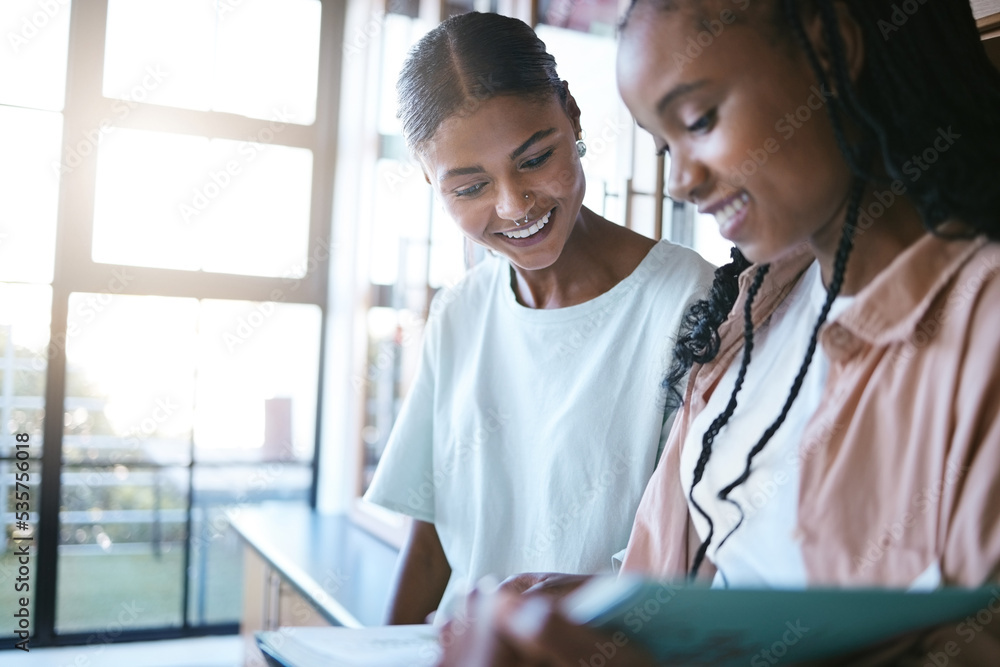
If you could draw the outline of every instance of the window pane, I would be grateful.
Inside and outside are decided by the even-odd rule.
[[[588,152],[582,161],[587,182],[584,205],[599,214],[605,207],[604,190],[615,191],[619,186],[619,150],[625,150],[631,137],[633,122],[623,108],[618,96],[607,94],[617,86],[615,76],[616,44],[613,37],[600,36],[540,25],[536,32],[556,59],[560,76],[569,82],[571,92],[582,110],[581,123]],[[654,150],[638,155],[638,159],[655,164]]]
[[[444,4],[444,17],[449,17],[474,11],[497,13],[497,0],[446,0]]]
[[[188,470],[179,468],[161,469],[142,469],[119,464],[113,467],[91,468],[67,466],[62,475],[58,576],[61,583],[57,590],[56,630],[61,633],[94,630],[109,631],[181,625],[187,512]]]
[[[576,0],[539,0],[538,13],[540,23],[566,28],[577,31],[594,33],[610,37],[614,36],[618,18],[618,8],[620,4],[618,0],[587,0],[583,2]]]
[[[238,622],[241,616],[243,543],[229,527],[227,512],[239,512],[242,507],[264,501],[278,501],[304,504],[308,502],[312,474],[309,466],[272,463],[261,466],[195,468],[192,520],[189,615],[192,625]]]
[[[453,286],[465,276],[465,238],[454,221],[438,206],[434,210],[432,214],[432,242],[430,251],[429,282],[431,287]]]
[[[201,307],[195,426],[195,455],[198,460],[245,461],[311,460],[314,452],[317,386],[318,382],[321,310],[313,305],[204,300]]]
[[[79,293],[70,296],[67,353],[67,377],[63,459],[69,463],[105,462],[129,464],[139,462],[184,463],[190,460],[191,429],[193,408],[198,305],[194,299]]]
[[[633,191],[644,194],[651,195],[655,192],[656,184],[656,146],[649,132],[636,127],[634,144]],[[670,163],[670,157],[665,156],[665,173],[669,175]]]
[[[403,64],[411,47],[432,27],[425,22],[409,18],[403,14],[388,13],[383,20],[381,41],[382,49],[382,58],[380,70],[378,132],[386,135],[401,134],[401,125],[396,115],[397,108],[396,97],[396,83]],[[348,48],[347,55],[352,54]]]
[[[315,121],[319,52],[321,3],[317,0],[256,0],[235,6],[225,13],[226,2],[219,3],[215,109],[260,118],[273,118],[284,112],[294,123],[308,125]]]
[[[4,35],[6,44],[0,51],[0,103],[39,109],[62,110],[64,102],[71,0],[55,0],[48,2],[33,0],[5,0],[0,6],[0,34]]]
[[[421,242],[426,254],[432,199],[432,191],[426,182],[420,169],[412,163],[381,158],[377,163],[374,204],[372,213],[370,281],[375,284],[393,284],[405,276],[406,262],[405,246],[411,242]]]
[[[104,94],[109,97],[122,97],[149,66],[165,72],[166,83],[149,94],[150,103],[193,109],[225,111],[268,120],[282,114],[299,124],[311,124],[315,119],[321,7],[319,0],[258,0],[240,3],[209,0],[113,0],[109,1],[105,63]]]
[[[14,456],[13,433],[25,433],[29,435],[29,451],[32,456],[41,456],[44,415],[44,402],[50,329],[51,289],[47,286],[0,284],[0,426],[0,457]]]
[[[393,0],[387,3],[386,12],[389,14],[398,14],[413,18],[416,18],[419,14],[419,0]]]
[[[304,149],[277,146],[266,143],[253,143],[122,129],[100,141],[94,227],[93,258],[97,262],[278,277],[304,276],[307,253],[313,153]]]
[[[164,84],[151,91],[146,101],[155,104],[202,110],[210,109],[213,73],[213,54],[215,23],[215,3],[207,0],[109,0],[108,9],[103,88],[104,96],[131,100],[127,92],[143,75],[146,67],[165,72]]]
[[[718,266],[726,264],[730,261],[730,252],[733,244],[720,235],[718,223],[714,215],[695,214],[694,249],[710,262]]]
[[[653,238],[655,234],[655,198],[651,196],[641,195],[632,195],[632,226],[633,230],[648,237]],[[670,229],[669,224],[669,215],[670,207],[666,206],[664,212],[665,217],[663,231],[664,237],[668,234]]]
[[[28,282],[51,282],[53,273],[55,231],[59,194],[59,167],[62,126],[62,114],[0,106],[0,178],[0,280]],[[0,64],[0,78],[4,71]]]

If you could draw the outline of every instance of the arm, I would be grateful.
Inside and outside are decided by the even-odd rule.
[[[406,543],[400,555],[394,586],[391,594],[387,620],[389,625],[418,624],[424,623],[427,616],[437,609],[451,574],[451,570],[433,523],[414,520]]]

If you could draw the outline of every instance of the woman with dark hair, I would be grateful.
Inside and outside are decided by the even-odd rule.
[[[1000,75],[985,57],[968,2],[925,2],[899,20],[892,0],[772,0],[760,3],[681,0],[637,0],[623,25],[618,63],[619,90],[635,118],[671,156],[669,193],[716,215],[722,233],[751,263],[732,290],[732,272],[720,272],[713,299],[693,309],[675,355],[675,372],[691,374],[666,448],[637,513],[622,569],[663,579],[701,578],[719,587],[881,586],[912,589],[985,585],[997,580],[1000,564],[1000,250]],[[449,650],[446,664],[585,664],[607,638],[568,623],[549,599],[500,595],[499,601],[472,607],[487,616]],[[1000,664],[1000,629],[995,622],[973,633],[959,624],[923,632],[837,664],[937,664],[961,651],[961,664]],[[649,665],[649,659],[623,650],[604,664]]]
[[[403,554],[389,615],[391,623],[415,623],[487,574],[502,577],[529,570],[589,573],[611,570],[613,555],[625,547],[632,518],[657,459],[673,412],[665,413],[660,381],[684,312],[712,281],[712,267],[692,251],[663,241],[657,243],[610,222],[582,206],[585,188],[580,110],[542,42],[525,23],[503,16],[473,13],[450,18],[423,38],[411,52],[398,81],[399,114],[407,141],[444,208],[468,238],[492,251],[458,286],[436,295],[427,324],[421,363],[366,499],[415,518]]]

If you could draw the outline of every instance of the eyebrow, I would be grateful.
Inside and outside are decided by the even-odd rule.
[[[513,160],[520,156],[526,151],[535,143],[556,132],[556,128],[549,128],[549,129],[536,132],[525,142],[510,154],[510,159]]]
[[[515,160],[526,151],[534,144],[556,132],[556,128],[551,128],[536,132],[527,140],[513,151],[509,156],[511,160]],[[439,183],[453,177],[481,173],[486,171],[481,165],[473,165],[475,166],[455,168],[449,170],[439,177]]]
[[[485,169],[479,165],[474,166],[450,169],[439,177],[439,182],[443,182],[448,179],[453,177],[486,172]]]
[[[682,84],[679,85],[664,95],[657,103],[656,108],[658,114],[662,113],[667,107],[675,102],[679,98],[707,85],[708,81],[703,79],[695,82]]]

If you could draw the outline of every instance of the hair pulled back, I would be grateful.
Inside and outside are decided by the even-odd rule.
[[[496,14],[472,12],[451,17],[432,30],[415,45],[404,64],[397,83],[398,111],[407,145],[417,150],[434,135],[444,121],[457,114],[471,114],[484,102],[496,96],[513,95],[545,101],[555,94],[564,106],[567,100],[566,88],[557,73],[555,60],[531,28],[520,20]]]

